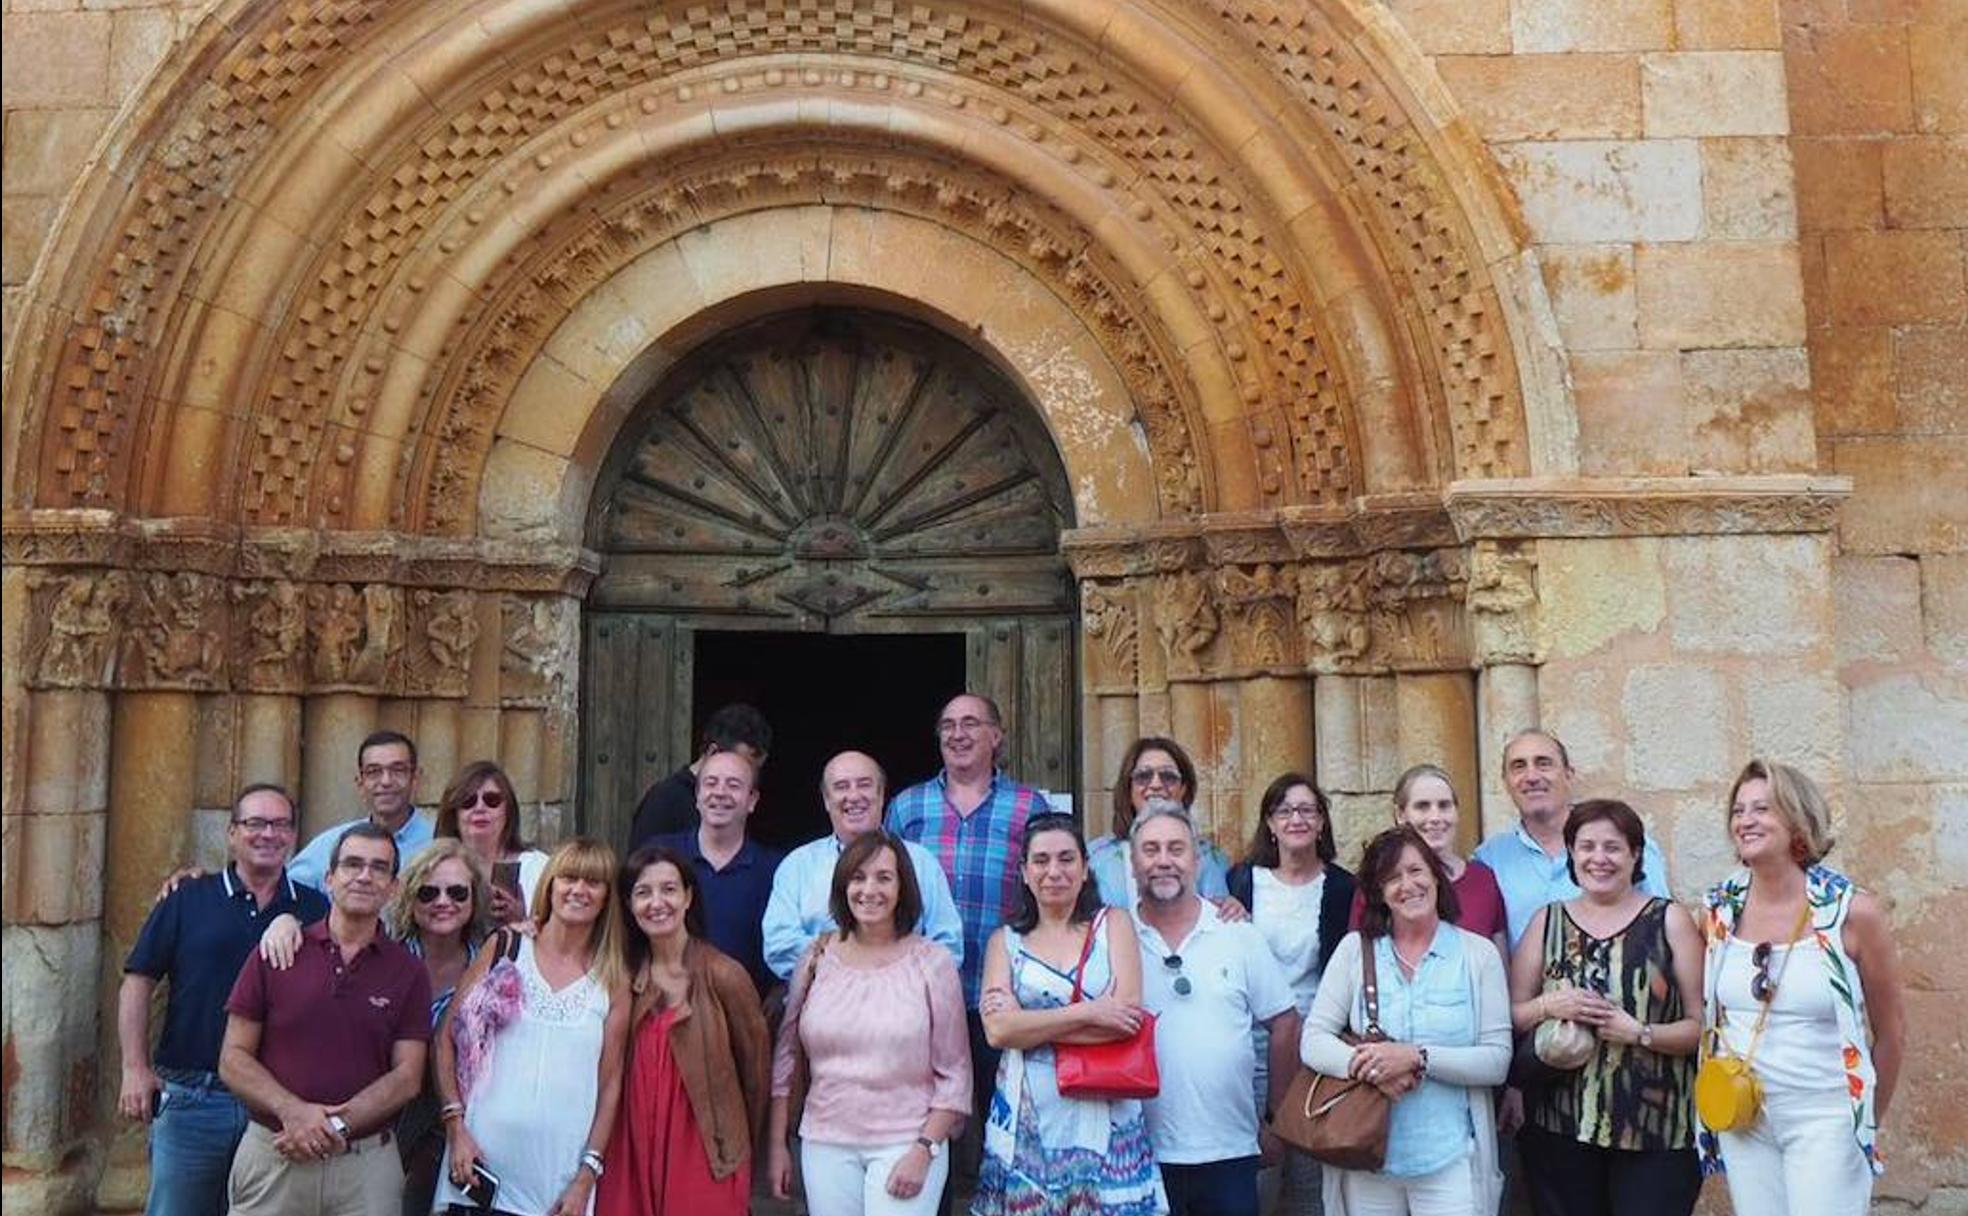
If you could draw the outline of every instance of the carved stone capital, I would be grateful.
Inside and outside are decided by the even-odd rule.
[[[124,611],[129,600],[128,574],[115,570],[29,571],[30,616],[24,631],[25,670],[30,688],[107,688],[113,686],[124,627]]]
[[[1136,585],[1123,581],[1098,582],[1089,580],[1081,585],[1081,627],[1088,644],[1085,651],[1087,693],[1133,693],[1140,675],[1140,613]]]
[[[173,574],[152,571],[127,577],[131,594],[121,641],[118,684],[125,688],[209,691],[226,684],[231,607],[225,582],[210,575],[186,571]]]
[[[500,678],[501,705],[518,707],[560,709],[571,709],[576,693],[576,663],[578,652],[578,602],[563,596],[506,595],[501,602],[502,636]]]

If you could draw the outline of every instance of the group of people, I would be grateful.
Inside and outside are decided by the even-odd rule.
[[[1506,741],[1501,777],[1520,818],[1465,858],[1458,850],[1460,803],[1444,769],[1418,764],[1395,786],[1391,825],[1368,841],[1355,873],[1339,865],[1331,802],[1307,774],[1283,773],[1262,794],[1254,833],[1235,864],[1197,829],[1195,764],[1175,739],[1138,739],[1116,775],[1111,830],[1094,838],[1002,768],[1006,730],[991,699],[965,692],[939,712],[940,772],[892,797],[874,757],[842,751],[819,778],[830,831],[783,856],[748,836],[771,730],[749,706],[719,710],[693,763],[649,790],[622,861],[607,843],[578,837],[547,854],[522,842],[513,785],[493,763],[467,765],[428,818],[415,811],[416,747],[400,733],[370,735],[356,757],[365,817],[323,833],[289,862],[298,818],[278,786],[251,785],[234,802],[224,871],[175,875],[126,961],[120,1013],[123,1113],[150,1124],[153,1213],[732,1214],[749,1211],[755,1172],[781,1198],[801,1189],[811,1216],[929,1216],[966,1194],[973,1215],[1257,1216],[1266,1187],[1278,1212],[1492,1216],[1510,1168],[1539,1216],[1691,1212],[1704,1168],[1725,1170],[1739,1216],[1863,1213],[1881,1160],[1874,1139],[1899,1075],[1905,1023],[1893,945],[1881,905],[1828,866],[1830,810],[1811,781],[1787,765],[1755,760],[1734,781],[1723,822],[1742,868],[1710,891],[1697,915],[1670,900],[1663,854],[1626,802],[1572,799],[1573,770],[1562,742],[1535,728]],[[1389,1098],[1385,1154],[1377,1169],[1337,1169],[1278,1139],[1270,1125],[1301,1069],[1370,1086]],[[1696,1064],[1709,1058],[1746,1063],[1762,1099],[1750,1116],[1713,1133],[1695,1115]],[[1121,1098],[1077,1080],[1085,1046],[1152,1058],[1153,1091]],[[147,1025],[153,989],[168,980],[169,998],[154,1054]]]

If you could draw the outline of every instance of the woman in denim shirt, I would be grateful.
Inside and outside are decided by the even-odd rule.
[[[1504,1081],[1511,1057],[1510,1005],[1502,963],[1493,944],[1453,924],[1458,907],[1441,860],[1413,828],[1403,826],[1382,833],[1367,845],[1358,879],[1367,903],[1360,931],[1343,938],[1322,979],[1303,1030],[1300,1055],[1307,1066],[1325,1075],[1362,1078],[1393,1098],[1386,1160],[1381,1171],[1324,1170],[1323,1196],[1326,1216],[1478,1216],[1496,1212],[1500,1190],[1491,1088]],[[1345,1030],[1364,1034],[1368,1021],[1362,983],[1362,949],[1375,951],[1380,1026],[1390,1041],[1349,1046],[1339,1036]]]

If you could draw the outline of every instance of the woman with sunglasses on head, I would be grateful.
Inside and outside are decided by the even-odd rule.
[[[922,894],[901,838],[877,827],[844,846],[833,871],[828,908],[840,932],[820,935],[795,967],[774,1056],[768,1137],[771,1186],[775,1198],[789,1198],[792,1184],[791,1134],[798,1132],[807,1207],[812,1216],[927,1216],[937,1210],[949,1171],[949,1140],[971,1113],[972,1087],[969,1040],[961,982],[950,952],[916,931],[922,912]]]
[[[1347,919],[1357,891],[1353,875],[1335,862],[1336,850],[1328,800],[1305,774],[1290,771],[1273,780],[1260,799],[1260,816],[1244,861],[1229,870],[1229,894],[1246,907],[1290,984],[1300,1017],[1307,1015],[1326,965],[1347,929]],[[1287,1149],[1283,1164],[1279,1214],[1317,1213],[1320,1205],[1319,1163],[1304,1153]],[[1260,1033],[1255,1095],[1268,1094],[1267,1053]]]
[[[1021,904],[1014,918],[992,936],[987,947],[980,1008],[987,1037],[1001,1052],[996,1093],[984,1134],[984,1161],[971,1209],[974,1216],[1064,1215],[1100,1212],[1116,1216],[1154,1216],[1168,1209],[1140,1101],[1073,1098],[1059,1093],[1055,1044],[1113,1042],[1134,1036],[1142,1024],[1140,951],[1131,916],[1103,908],[1088,872],[1084,838],[1071,815],[1044,814],[1027,821],[1023,838]]]
[[[1698,1040],[1702,964],[1697,926],[1681,907],[1640,890],[1646,841],[1641,818],[1623,801],[1589,800],[1572,808],[1564,828],[1568,874],[1582,892],[1576,899],[1551,903],[1533,915],[1511,963],[1512,1023],[1518,1034],[1533,1034],[1548,1020],[1569,1021],[1593,1034],[1593,1047],[1584,1062],[1525,1088],[1526,1122],[1521,1134],[1523,1168],[1537,1216],[1687,1216],[1700,1194],[1700,1172],[1693,1149],[1692,1058]]]
[[[627,918],[628,963],[633,995],[628,1070],[596,1203],[603,1216],[653,1216],[670,1211],[698,1216],[744,1216],[750,1207],[754,1136],[765,1114],[770,1063],[767,1026],[756,990],[746,970],[705,940],[705,912],[695,868],[682,854],[662,846],[645,846],[633,852],[620,871],[619,892]]]
[[[605,1153],[620,1094],[631,1000],[621,949],[622,928],[615,904],[616,863],[612,848],[593,839],[577,838],[561,845],[549,860],[533,902],[531,934],[502,928],[468,968],[434,1048],[437,1084],[448,1145],[436,1203],[457,1216],[489,1209],[515,1216],[581,1216],[592,1211],[594,1190],[605,1171]],[[481,1201],[479,1165],[499,1179],[489,1204]],[[497,1028],[488,1051],[472,1029],[490,1020]]]
[[[1704,1054],[1746,1060],[1761,1089],[1760,1109],[1741,1126],[1700,1136],[1704,1166],[1724,1170],[1737,1216],[1858,1216],[1868,1210],[1874,1175],[1883,1171],[1875,1136],[1899,1081],[1905,1042],[1905,1011],[1896,948],[1881,903],[1821,860],[1832,848],[1830,807],[1816,785],[1795,767],[1754,759],[1736,776],[1727,805],[1727,828],[1742,868],[1706,894],[1703,927],[1707,945],[1702,1028]]]
[[[1170,799],[1186,809],[1192,806],[1198,789],[1195,766],[1184,749],[1170,738],[1151,736],[1138,739],[1125,752],[1113,788],[1112,834],[1092,840],[1089,852],[1090,869],[1102,901],[1109,907],[1129,909],[1136,904],[1127,838],[1135,818],[1150,799]],[[1227,899],[1228,860],[1220,848],[1204,840],[1202,847],[1199,895],[1215,904]],[[1238,904],[1232,919],[1242,917],[1242,907]]]
[[[1322,1169],[1325,1215],[1418,1216],[1489,1216],[1498,1209],[1502,1181],[1497,1164],[1493,1088],[1505,1080],[1511,1057],[1510,1007],[1502,962],[1489,940],[1457,927],[1455,897],[1440,857],[1413,828],[1402,826],[1380,833],[1365,848],[1358,879],[1366,898],[1362,927],[1339,942],[1317,991],[1301,1037],[1301,1058],[1308,1067],[1326,1076],[1360,1079],[1392,1099],[1385,1161],[1380,1171]],[[1340,1034],[1364,1035],[1375,1024],[1387,1039],[1349,1045]],[[1364,956],[1372,952],[1374,987],[1365,984]]]
[[[490,760],[476,760],[464,766],[443,793],[439,803],[434,832],[435,836],[460,838],[482,860],[493,877],[491,914],[496,925],[510,925],[526,921],[548,855],[521,842],[519,834],[519,805],[513,785],[502,769]],[[499,881],[501,866],[517,877],[509,884]]]

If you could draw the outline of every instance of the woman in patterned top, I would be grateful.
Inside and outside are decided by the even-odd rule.
[[[1875,1133],[1894,1093],[1902,1062],[1905,1036],[1904,1006],[1896,952],[1882,905],[1821,860],[1831,847],[1829,806],[1813,782],[1790,766],[1753,759],[1734,782],[1728,806],[1728,830],[1743,868],[1708,893],[1704,926],[1707,944],[1703,1029],[1712,1053],[1745,1054],[1759,1010],[1768,1003],[1768,1020],[1751,1062],[1764,1094],[1760,1116],[1748,1127],[1702,1136],[1704,1165],[1725,1169],[1737,1216],[1857,1216],[1868,1209],[1873,1177],[1882,1170]]]
[[[1597,1047],[1583,1065],[1527,1092],[1521,1157],[1537,1216],[1615,1216],[1644,1213],[1687,1216],[1699,1196],[1701,1175],[1694,1151],[1691,1060],[1698,1042],[1702,949],[1694,922],[1680,906],[1640,891],[1645,834],[1640,817],[1625,802],[1592,799],[1573,808],[1564,829],[1570,876],[1583,892],[1576,899],[1551,903],[1534,915],[1512,961],[1513,1026],[1525,1034],[1549,1018],[1572,1021],[1595,1032]]]

